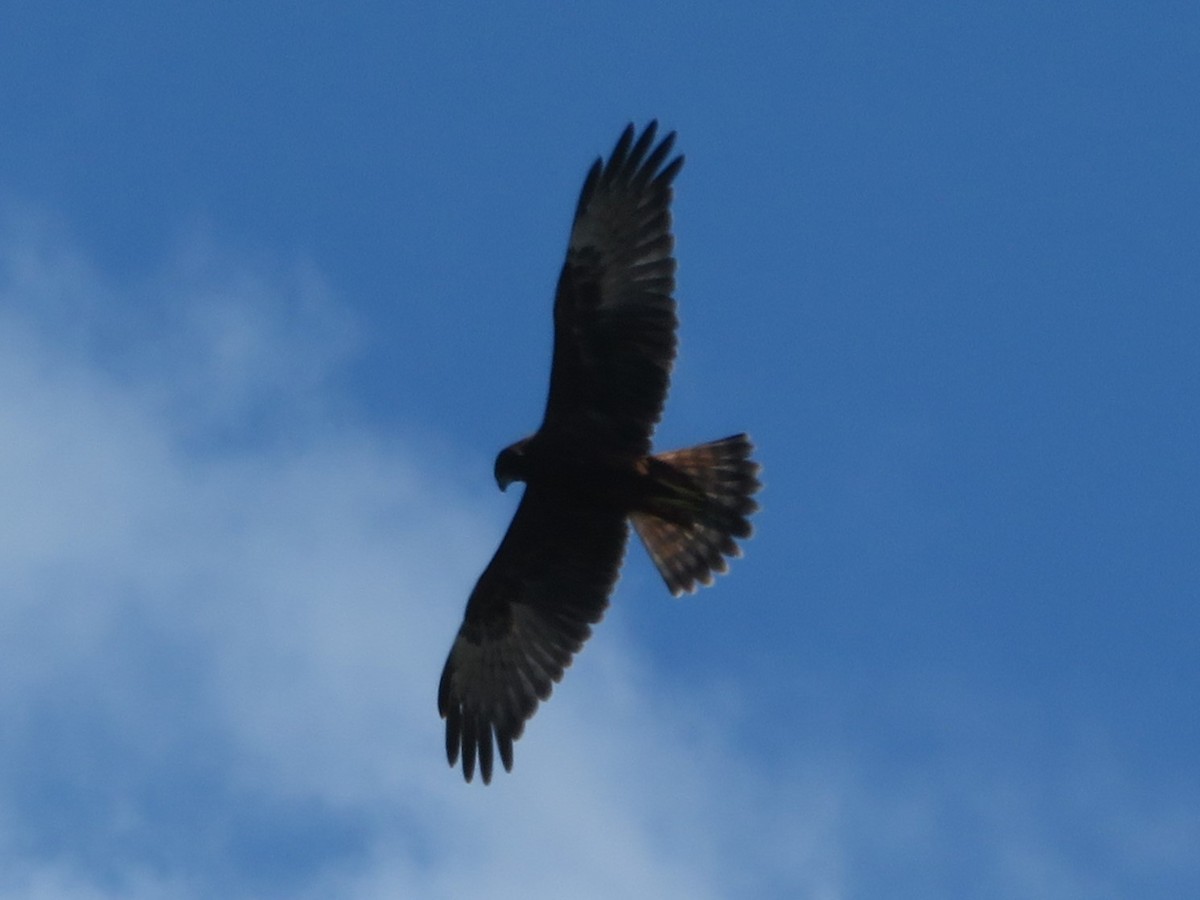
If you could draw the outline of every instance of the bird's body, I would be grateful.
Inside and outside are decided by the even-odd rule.
[[[466,780],[472,779],[477,759],[485,783],[491,780],[494,749],[511,771],[513,743],[602,616],[617,579],[631,521],[674,595],[708,583],[739,551],[734,538],[748,538],[759,484],[750,442],[743,434],[673,453],[651,455],[651,435],[663,408],[676,347],[673,240],[670,230],[671,183],[682,165],[682,156],[667,162],[674,134],[654,146],[654,123],[636,139],[632,125],[623,133],[606,164],[598,160],[589,173],[580,198],[554,307],[555,345],[547,410],[538,432],[500,451],[494,472],[501,489],[515,481],[525,482],[525,493],[505,537],[473,590],[439,685],[438,710],[446,721],[446,747],[451,766],[461,757]]]

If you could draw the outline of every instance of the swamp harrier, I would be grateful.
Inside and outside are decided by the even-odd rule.
[[[505,537],[473,590],[439,684],[437,708],[446,722],[446,750],[451,767],[461,758],[464,777],[471,782],[477,761],[484,783],[490,782],[496,749],[505,769],[512,771],[514,742],[602,617],[618,575],[631,521],[673,596],[692,591],[726,569],[726,558],[740,555],[734,538],[749,538],[759,466],[750,458],[753,447],[744,433],[680,451],[651,455],[651,433],[661,414],[676,350],[671,186],[683,163],[681,155],[669,160],[674,132],[655,145],[655,122],[637,136],[632,125],[623,132],[607,161],[597,160],[588,173],[578,202],[554,306],[554,347],[548,399],[540,430],[499,452],[494,475],[502,491],[513,481],[525,482],[524,494]]]

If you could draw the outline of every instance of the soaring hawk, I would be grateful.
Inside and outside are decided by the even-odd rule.
[[[683,165],[682,155],[670,159],[675,133],[655,144],[656,122],[637,135],[632,124],[621,135],[606,163],[598,158],[588,173],[577,206],[555,300],[553,361],[544,419],[538,431],[499,452],[494,476],[502,491],[513,481],[525,482],[524,494],[505,537],[471,594],[440,681],[437,706],[446,723],[446,750],[451,767],[461,758],[464,777],[471,782],[477,761],[484,783],[490,782],[496,750],[505,769],[511,771],[514,741],[601,619],[617,578],[631,521],[673,596],[692,591],[727,569],[725,557],[741,555],[734,538],[749,538],[759,466],[751,460],[752,446],[745,433],[675,452],[651,455],[651,435],[663,408],[676,349],[675,268],[670,210],[672,183]]]

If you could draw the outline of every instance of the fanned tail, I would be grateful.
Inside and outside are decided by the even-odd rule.
[[[742,555],[735,539],[749,539],[753,530],[748,518],[759,506],[751,497],[760,489],[759,465],[750,458],[754,448],[747,435],[741,434],[686,449],[657,455],[648,460],[648,472],[655,485],[646,509],[631,514],[633,524],[673,596],[696,590],[697,584],[711,585],[714,574],[727,571],[726,558]]]

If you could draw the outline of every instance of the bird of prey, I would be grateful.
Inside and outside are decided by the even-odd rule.
[[[673,131],[655,145],[656,122],[637,135],[632,124],[624,130],[607,161],[598,158],[588,173],[576,209],[554,305],[554,347],[548,399],[540,429],[498,453],[494,474],[501,491],[514,481],[525,482],[524,494],[506,534],[472,592],[440,681],[437,706],[446,723],[446,752],[452,768],[461,756],[464,779],[472,781],[477,761],[484,783],[490,783],[496,750],[505,769],[512,771],[514,742],[602,617],[619,573],[631,521],[673,596],[692,591],[727,569],[725,558],[741,555],[735,539],[749,538],[759,467],[751,458],[752,445],[745,433],[671,453],[651,454],[651,435],[663,409],[676,350],[675,268],[670,210],[672,183],[682,167],[683,156],[670,157],[675,137]]]

